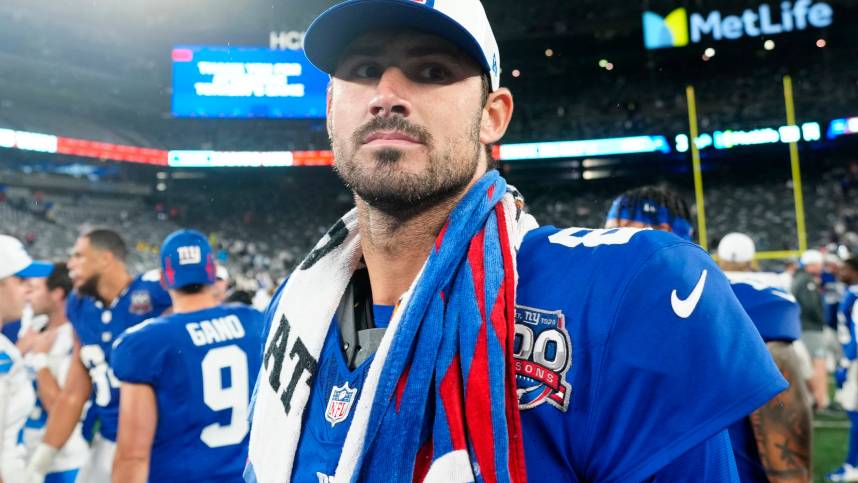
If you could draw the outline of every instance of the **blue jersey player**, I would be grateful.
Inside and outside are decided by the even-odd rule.
[[[809,368],[796,350],[795,344],[801,334],[800,309],[794,297],[782,287],[776,287],[780,278],[777,274],[754,271],[753,266],[756,250],[752,239],[743,233],[731,233],[724,236],[718,246],[719,265],[724,269],[739,301],[754,323],[790,387],[750,415],[729,427],[741,482],[808,481],[811,477],[811,461],[812,399],[805,381]]]
[[[858,258],[854,256],[844,261],[839,274],[840,280],[848,286],[840,306],[838,317],[838,337],[843,349],[844,359],[838,372],[838,383],[843,386],[837,393],[836,399],[843,407],[847,411],[851,424],[849,435],[848,449],[845,461],[842,466],[827,475],[830,481],[858,481],[858,337],[856,337],[856,323],[858,323]]]
[[[236,305],[222,306],[214,293],[215,267],[210,246],[201,232],[181,229],[169,236],[161,248],[162,273],[173,300],[173,315],[153,319],[128,330],[114,343],[110,364],[121,383],[121,394],[118,441],[113,480],[124,482],[240,482],[247,456],[248,408],[251,390],[260,366],[262,314],[251,307]]]
[[[339,174],[355,194],[356,209],[336,224],[286,283],[267,311],[268,337],[254,403],[247,480],[264,482],[377,481],[736,481],[737,473],[727,428],[787,387],[718,266],[697,246],[669,233],[625,228],[603,230],[538,228],[524,234],[520,226],[500,232],[516,250],[517,278],[513,313],[491,313],[507,333],[509,379],[463,379],[462,373],[438,373],[448,360],[436,365],[436,397],[421,409],[436,416],[409,427],[395,427],[398,418],[415,410],[415,369],[392,358],[414,355],[446,333],[421,332],[413,349],[396,345],[416,304],[442,304],[459,314],[463,373],[501,353],[495,329],[469,333],[472,319],[489,315],[474,306],[497,294],[493,270],[507,260],[479,235],[467,248],[467,271],[477,288],[435,292],[423,283],[438,275],[449,237],[461,236],[462,211],[471,209],[487,183],[499,183],[488,148],[502,138],[512,114],[512,94],[500,85],[500,56],[484,10],[479,0],[351,0],[336,5],[316,19],[306,35],[305,51],[312,62],[331,75],[327,121]],[[504,197],[496,206],[512,220],[522,212]],[[514,402],[503,415],[494,410],[512,385]],[[459,433],[461,425],[504,428],[499,431]],[[498,229],[487,220],[483,234]],[[444,318],[449,312],[438,308],[433,317]],[[458,396],[465,413],[451,403]],[[315,327],[330,327],[321,338]]]
[[[162,288],[157,270],[134,278],[129,274],[125,262],[128,253],[125,243],[116,232],[97,228],[77,239],[67,265],[74,288],[67,301],[67,316],[75,331],[72,362],[64,385],[49,413],[42,443],[35,448],[27,469],[35,479],[49,471],[60,448],[64,446],[80,421],[84,406],[93,393],[94,410],[99,424],[99,433],[94,438],[89,459],[79,473],[79,481],[109,481],[115,446],[119,406],[119,383],[109,363],[112,345],[116,338],[127,329],[164,312],[171,304],[169,294]]]

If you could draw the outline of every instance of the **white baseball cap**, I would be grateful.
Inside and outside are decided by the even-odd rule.
[[[498,45],[481,2],[477,0],[347,0],[330,8],[317,17],[305,33],[304,47],[306,55],[311,62],[322,71],[332,74],[345,48],[358,36],[369,31],[387,28],[412,29],[440,36],[454,44],[473,57],[490,79],[492,91],[497,90],[500,84],[500,57]]]
[[[801,255],[800,262],[801,265],[804,266],[815,264],[822,264],[824,260],[823,256],[821,252],[817,250],[812,249],[806,251]]]
[[[0,280],[14,275],[23,278],[39,278],[49,276],[53,270],[53,264],[47,262],[33,261],[26,251],[24,247],[18,239],[7,235],[0,235]]]
[[[737,263],[745,263],[753,261],[756,251],[755,244],[750,237],[742,233],[733,232],[726,235],[722,238],[718,246],[717,252],[719,260]]]

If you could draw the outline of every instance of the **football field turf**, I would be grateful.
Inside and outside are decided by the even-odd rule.
[[[825,482],[824,475],[839,466],[843,462],[846,450],[849,423],[844,413],[834,413],[826,415],[817,415],[814,420],[813,449],[813,462],[814,482]]]

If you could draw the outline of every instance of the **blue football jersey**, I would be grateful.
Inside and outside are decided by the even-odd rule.
[[[799,339],[801,334],[800,308],[793,295],[781,289],[773,287],[751,280],[744,280],[739,277],[731,281],[733,290],[737,298],[749,316],[765,342],[776,341],[790,342]]]
[[[858,359],[858,339],[856,339],[856,320],[858,320],[858,293],[858,284],[848,288],[840,305],[838,316],[838,325],[837,329],[839,341],[843,347],[844,357],[853,361]]]
[[[516,256],[519,276],[517,291],[515,361],[528,479],[532,481],[591,481],[610,482],[645,481],[736,481],[736,467],[726,429],[787,387],[753,324],[737,300],[726,277],[702,249],[671,234],[649,230],[621,229],[594,230],[545,227],[529,232]],[[305,414],[305,428],[297,453],[293,481],[323,481],[324,475],[333,475],[350,419],[349,413],[340,421],[342,407],[361,394],[362,366],[349,373],[339,352],[336,328],[329,332]],[[267,321],[270,325],[274,310],[268,309]],[[319,457],[311,464],[306,464],[308,457]]]
[[[70,294],[67,303],[67,315],[74,328],[81,346],[80,357],[92,380],[94,395],[94,413],[100,424],[100,434],[109,440],[115,441],[117,428],[119,405],[119,383],[109,365],[110,355],[114,340],[127,329],[151,318],[158,316],[172,305],[169,293],[161,286],[159,271],[153,271],[136,278],[130,284],[110,306],[105,306],[99,301],[91,297],[82,297],[74,293]]]
[[[340,347],[341,336],[335,319],[326,338],[316,371],[309,401],[305,410],[306,419],[297,450],[293,470],[292,483],[318,483],[334,473],[352,419],[353,411],[368,373],[373,357],[368,358],[352,371],[347,365],[343,352]]]
[[[111,362],[116,377],[123,382],[151,385],[155,391],[158,411],[158,421],[151,454],[149,482],[186,482],[243,481],[242,474],[247,458],[248,432],[248,406],[253,383],[256,379],[261,362],[258,355],[262,349],[262,313],[252,308],[240,305],[229,305],[154,319],[128,330],[115,342]]]
[[[758,330],[764,342],[780,341],[785,342],[792,342],[800,338],[801,332],[800,309],[794,297],[790,294],[749,277],[744,277],[742,273],[728,274],[731,279],[734,293]],[[743,418],[732,425],[729,430],[740,482],[768,481],[764,466],[760,460],[755,436],[748,418]]]

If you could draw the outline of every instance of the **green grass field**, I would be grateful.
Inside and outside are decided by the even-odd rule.
[[[816,416],[814,423],[813,448],[813,462],[814,482],[825,482],[824,475],[843,463],[846,451],[848,431],[848,418],[842,413],[832,415]]]

